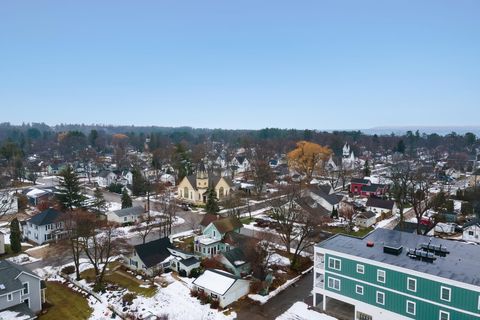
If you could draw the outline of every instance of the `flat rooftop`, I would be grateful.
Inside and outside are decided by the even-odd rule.
[[[412,234],[404,232],[379,228],[369,234],[363,238],[357,238],[341,234],[336,235],[316,245],[318,247],[358,257],[392,265],[403,268],[412,270],[477,286],[480,286],[480,274],[479,270],[480,256],[480,246],[452,240],[446,240],[420,235]],[[433,263],[414,259],[407,256],[408,249],[420,248],[421,245],[430,242],[431,245],[446,247],[450,253],[444,257],[435,255],[436,259]],[[383,252],[384,245],[395,247],[403,246],[403,251],[398,255],[388,254]],[[367,242],[374,242],[374,247],[367,247]]]

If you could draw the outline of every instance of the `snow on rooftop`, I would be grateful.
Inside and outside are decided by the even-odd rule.
[[[209,291],[211,291],[221,295],[225,294],[227,290],[231,287],[236,280],[233,278],[226,275],[220,274],[225,272],[207,270],[193,282],[196,286],[201,287]]]
[[[38,195],[40,195],[48,193],[44,190],[38,189],[32,189],[34,190],[29,191],[26,195],[30,197],[40,196]]]
[[[297,302],[291,306],[285,313],[276,318],[276,320],[336,320],[336,318],[317,312],[318,311],[309,310],[307,305],[303,302]]]

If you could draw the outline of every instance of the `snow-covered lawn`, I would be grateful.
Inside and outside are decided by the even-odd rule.
[[[285,313],[276,318],[276,320],[337,320],[336,318],[311,310],[309,310],[307,305],[303,302],[297,302],[291,306]]]
[[[121,203],[117,202],[107,202],[108,211],[114,211],[119,210],[123,207],[121,207]]]
[[[8,260],[17,264],[22,265],[23,265],[39,261],[40,259],[34,258],[28,255],[28,254],[23,253],[18,255],[7,259]]]
[[[269,265],[285,266],[286,267],[290,266],[290,259],[277,253],[273,253],[275,254],[272,254],[269,261]]]
[[[391,223],[398,218],[396,215],[393,215],[391,218],[382,220],[383,221],[378,222],[375,226],[375,228],[383,228]]]

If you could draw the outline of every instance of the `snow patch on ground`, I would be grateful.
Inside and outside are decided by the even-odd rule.
[[[337,320],[336,318],[308,309],[308,305],[303,302],[297,302],[291,306],[285,313],[276,318],[276,320]]]
[[[270,258],[269,265],[288,266],[290,266],[290,259],[281,255],[277,254],[279,253],[273,253]]]
[[[39,259],[31,257],[27,254],[22,253],[17,256],[12,257],[7,259],[7,260],[20,265],[23,265],[39,261],[42,259]]]

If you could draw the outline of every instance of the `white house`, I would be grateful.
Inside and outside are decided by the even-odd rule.
[[[468,241],[480,243],[480,220],[478,219],[474,219],[464,224],[463,229],[463,233],[462,238],[464,241]]]
[[[236,173],[237,172],[241,173],[250,170],[250,164],[248,160],[245,156],[237,156],[233,158],[231,162],[231,166],[233,166],[237,167]]]
[[[165,237],[142,244],[134,246],[131,254],[124,257],[124,262],[127,267],[132,270],[143,273],[149,276],[152,276],[156,274],[161,273],[166,269],[170,268],[171,261],[173,257],[168,249],[173,247],[168,237]]]
[[[101,171],[97,177],[97,182],[98,186],[105,188],[107,187],[111,184],[117,181],[117,175],[111,171]]]
[[[9,215],[14,214],[18,212],[18,199],[13,193],[5,192],[0,192],[0,214]]]
[[[170,261],[170,268],[180,274],[185,273],[186,276],[189,276],[192,270],[200,267],[200,260],[195,257],[194,255],[183,251],[177,248],[166,248],[171,254],[173,258]]]
[[[224,308],[234,302],[241,298],[249,293],[250,282],[248,280],[244,280],[227,272],[214,269],[208,269],[203,274],[193,281],[194,288],[200,293],[205,293],[213,299],[218,301],[220,307]]]
[[[107,220],[113,222],[120,223],[118,224],[134,223],[139,221],[141,217],[145,212],[144,208],[141,206],[134,206],[136,207],[131,207],[118,210],[112,211],[107,212]]]
[[[357,226],[367,228],[371,226],[376,223],[376,215],[374,212],[370,211],[365,211],[367,212],[361,212],[356,215],[355,219],[355,223]]]
[[[55,240],[60,239],[66,235],[66,232],[64,230],[64,223],[62,220],[64,213],[52,208],[50,208],[35,215],[28,220],[27,220],[25,225],[23,229],[23,237],[39,245],[48,242]]]
[[[374,212],[377,216],[381,218],[382,214],[386,215],[395,213],[396,207],[395,202],[392,200],[387,200],[376,198],[371,197],[367,199],[366,207],[368,211],[370,211]]]

